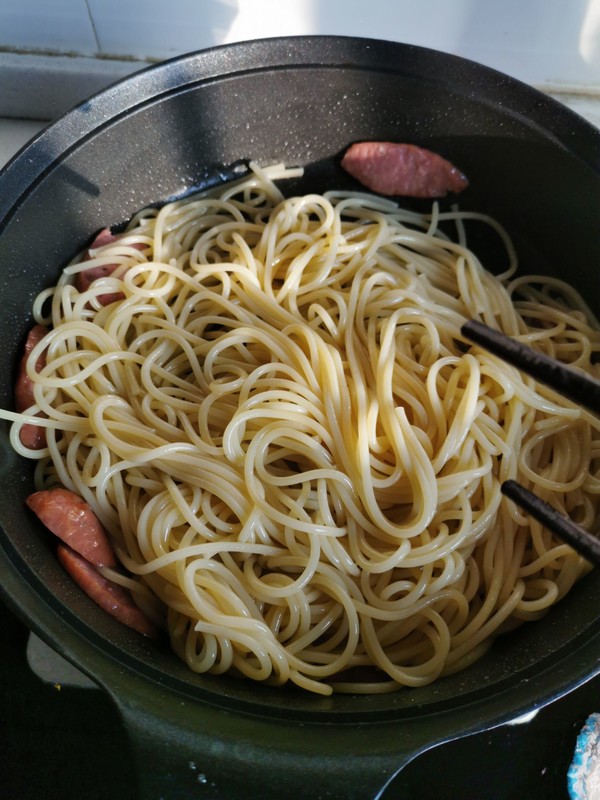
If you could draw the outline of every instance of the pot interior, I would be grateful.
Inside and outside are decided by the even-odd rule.
[[[531,89],[470,62],[426,50],[380,42],[315,37],[249,43],[177,59],[127,79],[62,118],[25,149],[0,177],[0,290],[2,294],[0,384],[3,407],[10,407],[16,364],[31,317],[31,302],[42,287],[54,284],[62,266],[85,246],[97,229],[125,221],[140,207],[185,193],[214,179],[220,166],[251,159],[263,165],[280,162],[305,166],[305,175],[285,189],[290,193],[356,186],[340,167],[340,155],[352,141],[374,139],[412,142],[439,152],[465,171],[471,184],[460,198],[460,207],[493,214],[507,229],[516,243],[523,270],[565,276],[591,302],[597,302],[600,255],[600,137],[587,123]],[[193,675],[171,652],[121,627],[82,596],[55,560],[47,533],[27,514],[23,501],[32,488],[32,464],[17,457],[9,446],[7,425],[1,428],[0,539],[7,561],[45,609],[29,623],[44,630],[44,614],[56,617],[96,652],[179,692],[254,713],[335,719],[410,717],[475,704],[515,686],[531,686],[516,703],[541,702],[598,672],[597,658],[589,658],[590,648],[600,643],[600,575],[592,572],[543,621],[525,627],[497,642],[488,655],[467,670],[426,687],[383,696],[316,698],[291,689],[277,690],[229,678]],[[498,241],[472,240],[491,269],[501,266]]]

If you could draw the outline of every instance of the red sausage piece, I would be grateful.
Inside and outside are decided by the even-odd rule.
[[[118,264],[107,264],[90,268],[76,274],[75,285],[79,292],[85,292],[95,280],[109,276],[117,269]],[[90,250],[102,247],[117,241],[120,237],[112,233],[109,228],[103,228],[96,236],[91,245],[83,261],[92,259]],[[120,292],[106,293],[98,296],[98,302],[104,306],[116,301],[124,299],[124,295],[121,291]],[[131,245],[136,249],[141,250],[145,249],[145,245],[138,243]]]
[[[87,502],[73,492],[61,487],[35,492],[26,499],[26,503],[48,529],[81,555],[88,561],[97,566],[115,567],[116,558],[107,534],[99,520]]]
[[[25,369],[27,360],[29,355],[33,349],[44,337],[48,331],[43,325],[35,325],[28,334],[24,348],[24,352],[21,360],[19,374],[15,386],[15,404],[17,411],[22,412],[34,403],[33,383],[27,374]],[[35,368],[38,373],[45,366],[46,360],[45,356],[43,353],[38,360]]]
[[[122,623],[142,634],[151,638],[159,638],[160,630],[151,622],[134,602],[129,591],[123,587],[107,579],[91,564],[83,557],[66,545],[59,543],[57,550],[58,559],[72,579],[95,603]]]
[[[47,443],[46,429],[41,426],[28,423],[24,423],[19,432],[19,439],[24,446],[32,450],[40,450],[46,447]]]
[[[387,142],[359,142],[350,146],[342,160],[342,167],[351,175],[372,191],[384,195],[395,195],[423,198],[444,197],[449,191],[457,193],[468,187],[468,180],[455,166],[437,154],[416,145]]]
[[[33,382],[27,374],[26,369],[27,358],[33,349],[44,337],[48,331],[43,325],[35,325],[29,333],[24,346],[24,353],[21,359],[19,370],[14,390],[15,407],[18,412],[22,412],[34,404]],[[21,427],[19,437],[23,445],[31,449],[38,450],[46,447],[46,428],[31,424],[26,424]],[[35,368],[37,372],[41,371],[47,362],[44,352],[37,360]]]

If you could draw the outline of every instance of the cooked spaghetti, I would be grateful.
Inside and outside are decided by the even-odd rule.
[[[34,318],[51,329],[28,358],[36,403],[25,413],[0,412],[15,423],[10,434],[15,450],[37,460],[36,487],[64,485],[88,501],[108,531],[127,575],[106,568],[103,573],[131,589],[140,607],[167,629],[174,649],[193,671],[241,675],[275,684],[290,682],[313,692],[378,692],[425,684],[468,665],[485,653],[498,635],[545,614],[590,567],[579,555],[500,495],[501,482],[515,478],[589,529],[596,522],[600,500],[600,436],[599,421],[460,337],[464,320],[476,318],[546,353],[598,376],[600,333],[577,294],[559,281],[542,277],[515,278],[516,259],[508,238],[492,219],[456,210],[420,215],[368,194],[336,191],[285,198],[274,181],[296,174],[289,169],[254,167],[249,177],[211,192],[142,211],[131,220],[123,237],[66,267],[56,287],[42,292],[34,304]],[[506,270],[497,277],[486,271],[465,242],[465,226],[473,219],[493,227],[507,252]],[[29,421],[47,428],[47,448],[32,452],[19,442],[19,428]],[[78,271],[108,264],[119,268],[79,292],[74,279]],[[109,292],[123,297],[104,306],[97,299]],[[44,350],[47,364],[37,373],[35,363]]]

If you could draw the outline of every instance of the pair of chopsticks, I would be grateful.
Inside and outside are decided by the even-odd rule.
[[[594,413],[600,415],[600,382],[557,361],[544,355],[492,328],[475,320],[470,320],[463,324],[461,331],[464,337],[514,366],[568,399]],[[589,532],[562,514],[515,481],[507,480],[501,486],[502,493],[567,543],[593,564],[600,567],[600,538]]]

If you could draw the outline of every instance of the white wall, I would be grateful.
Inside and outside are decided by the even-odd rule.
[[[0,0],[0,49],[66,53],[93,56],[159,60],[217,44],[268,36],[296,34],[335,34],[370,36],[432,47],[476,60],[533,84],[600,94],[600,0],[405,0]]]

